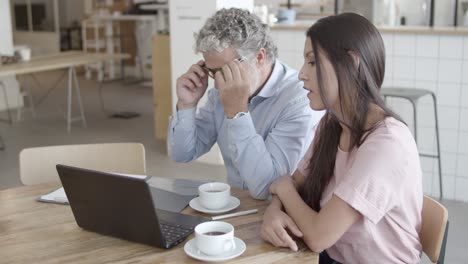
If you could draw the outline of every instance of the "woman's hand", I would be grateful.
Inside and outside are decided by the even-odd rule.
[[[279,178],[273,182],[270,186],[270,192],[272,195],[276,195],[280,196],[284,193],[286,193],[293,190],[296,190],[296,184],[292,176],[287,175]]]
[[[292,250],[295,251],[299,250],[297,244],[292,237],[288,234],[287,229],[293,233],[296,237],[300,237],[304,236],[292,219],[278,206],[274,204],[271,204],[264,213],[262,226],[261,227],[261,237],[272,244],[277,247],[288,247]]]

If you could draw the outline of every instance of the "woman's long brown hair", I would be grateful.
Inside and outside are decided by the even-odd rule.
[[[342,128],[340,123],[348,127],[351,133],[350,150],[360,146],[364,141],[367,135],[375,129],[375,125],[369,129],[365,128],[370,105],[374,104],[383,109],[385,117],[390,116],[402,121],[397,115],[387,108],[379,94],[380,89],[384,79],[385,67],[385,52],[383,40],[375,26],[362,16],[352,13],[344,13],[339,15],[322,18],[308,29],[307,36],[311,41],[314,54],[319,90],[327,110],[319,125],[314,141],[313,152],[309,166],[310,171],[300,191],[302,197],[307,204],[316,211],[320,211],[320,202],[323,191],[329,183],[334,173],[336,155],[339,145]],[[326,56],[333,66],[338,82],[338,94],[342,113],[338,115],[332,111],[327,99],[327,94],[324,82],[323,71],[320,61],[319,50]],[[360,59],[358,68],[350,53],[355,55]],[[340,120],[337,116],[343,116],[346,120]]]

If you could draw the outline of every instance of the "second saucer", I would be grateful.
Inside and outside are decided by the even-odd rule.
[[[240,200],[234,196],[230,196],[228,204],[222,208],[214,210],[203,207],[198,197],[193,198],[189,203],[189,206],[193,209],[200,212],[210,214],[218,214],[227,212],[236,209],[240,204]]]

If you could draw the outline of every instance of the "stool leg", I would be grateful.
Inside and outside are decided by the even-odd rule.
[[[413,107],[413,113],[414,129],[414,137],[416,144],[417,146],[418,144],[418,139],[417,141],[418,136],[417,129],[417,114],[416,103],[413,101],[411,101],[411,103]]]
[[[83,127],[87,128],[86,119],[84,113],[83,106],[81,98],[80,89],[76,74],[75,68],[73,66],[72,71],[72,75],[74,83],[76,93],[80,112],[80,116],[82,121]]]
[[[439,178],[439,186],[440,195],[439,197],[441,201],[443,198],[443,187],[442,178],[441,159],[440,140],[439,130],[438,117],[437,104],[436,97],[434,93],[430,93],[433,99],[434,108],[435,122],[436,135],[437,153],[438,166]]]

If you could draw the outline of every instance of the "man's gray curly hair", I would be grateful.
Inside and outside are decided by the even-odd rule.
[[[246,10],[234,8],[222,9],[216,12],[213,16],[209,18],[199,32],[195,36],[196,41],[195,46],[195,52],[206,52],[214,50],[220,52],[229,47],[234,48],[238,52],[240,56],[247,57],[254,55],[263,47],[266,51],[268,61],[273,62],[277,56],[277,48],[272,39],[267,25],[263,24],[259,18],[255,15]]]

